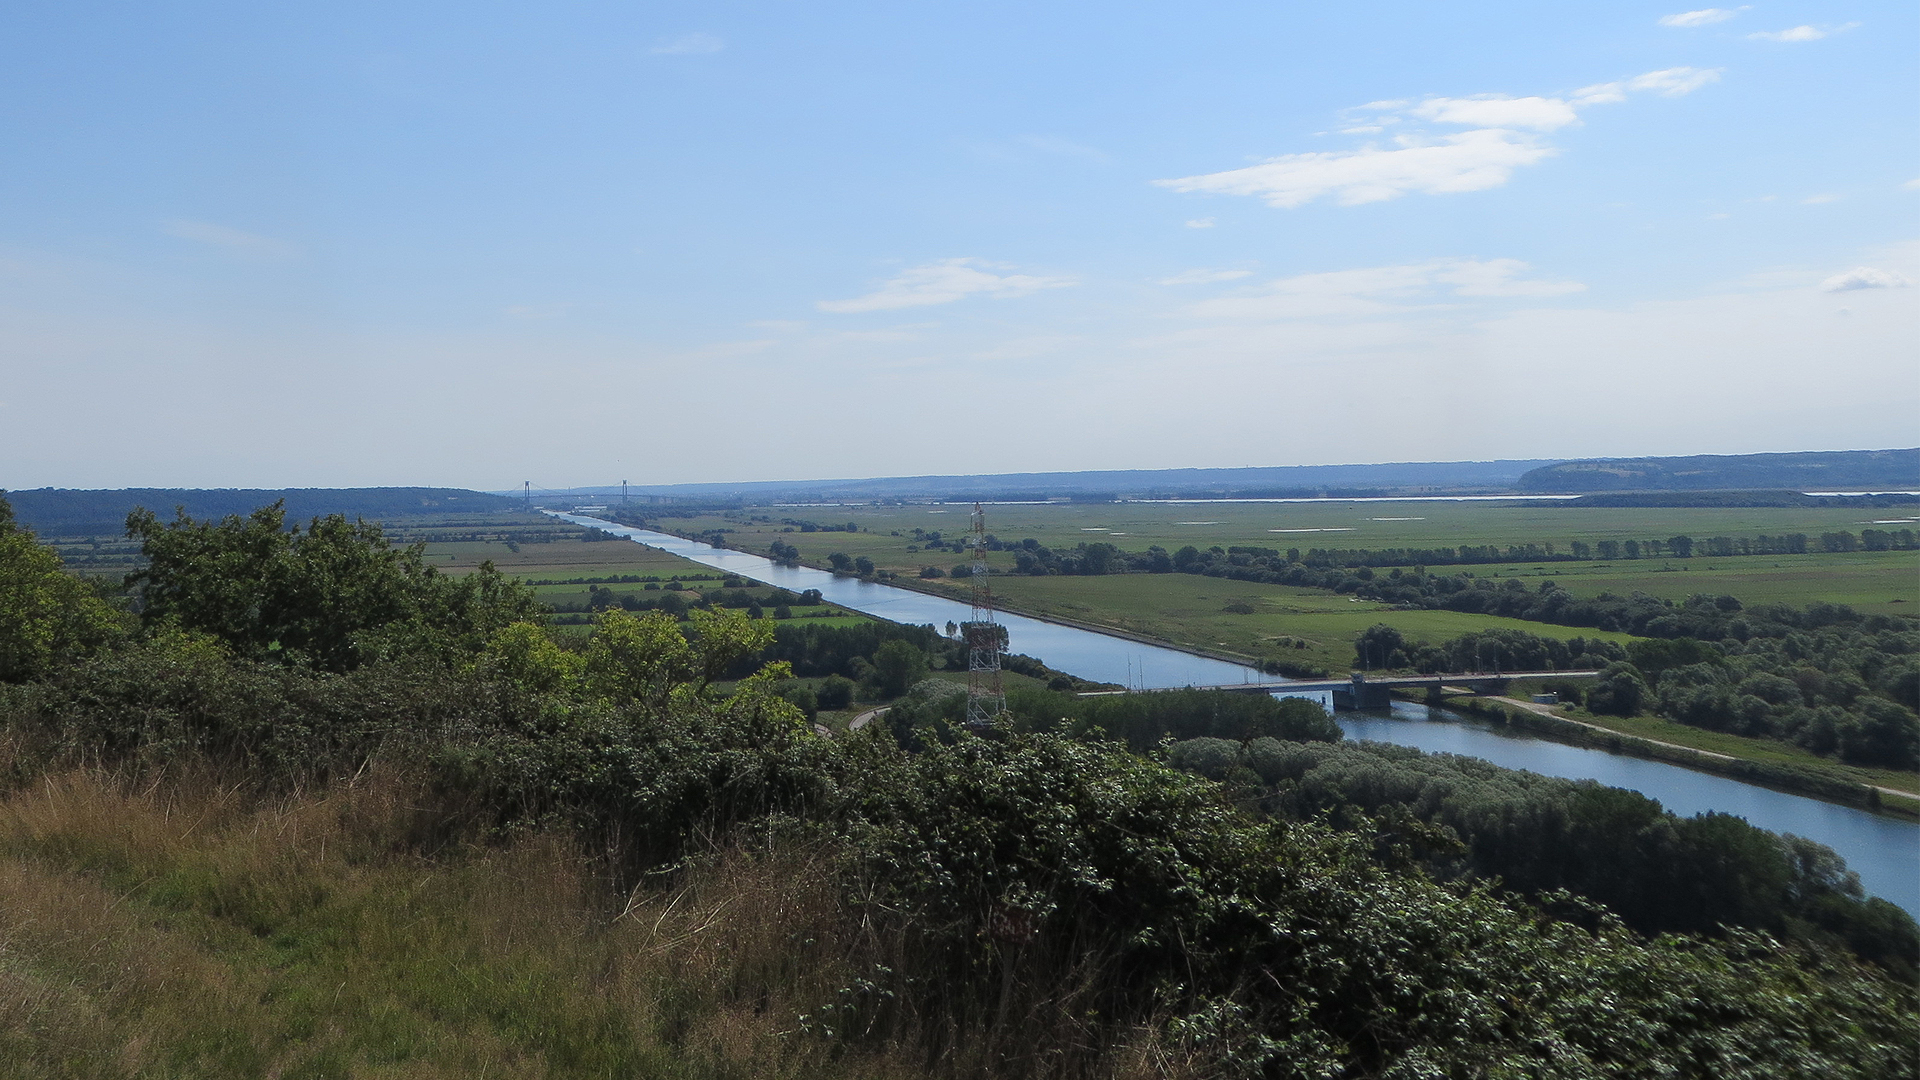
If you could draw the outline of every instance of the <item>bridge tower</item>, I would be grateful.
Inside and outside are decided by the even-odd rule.
[[[996,623],[988,575],[984,508],[976,502],[972,514],[971,615],[963,633],[968,646],[969,667],[966,724],[975,729],[988,727],[1004,708],[1005,701],[1000,672],[1000,658],[1005,642],[1005,630]]]

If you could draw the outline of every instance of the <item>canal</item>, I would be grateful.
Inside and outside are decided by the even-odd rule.
[[[1502,728],[1441,708],[1400,702],[1389,712],[1339,714],[1337,719],[1347,736],[1482,758],[1500,766],[1571,779],[1587,779],[1640,792],[1682,816],[1714,811],[1736,815],[1761,828],[1803,836],[1833,848],[1861,878],[1867,890],[1920,917],[1920,823],[1777,791],[1669,764],[1562,744]],[[1097,632],[1002,612],[995,617],[1008,628],[1010,650],[1037,657],[1053,668],[1087,679],[1143,689],[1265,681],[1284,694],[1286,684],[1246,666]],[[555,514],[562,519],[597,528],[713,568],[798,592],[817,588],[833,604],[899,623],[940,625],[970,619],[970,606],[955,600],[806,567],[787,566],[762,557],[650,530],[638,529],[580,515]]]

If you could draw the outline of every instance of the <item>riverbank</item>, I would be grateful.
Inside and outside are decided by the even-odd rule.
[[[1800,765],[1744,758],[1622,732],[1555,713],[1549,707],[1511,698],[1457,698],[1446,702],[1445,708],[1476,715],[1502,725],[1567,744],[1668,763],[1791,794],[1800,795],[1910,820],[1920,820],[1920,799],[1897,789],[1867,783]]]

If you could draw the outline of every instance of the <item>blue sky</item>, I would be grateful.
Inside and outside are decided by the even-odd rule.
[[[491,487],[981,472],[1838,449],[1920,444],[1920,132],[1913,4],[1212,4],[79,4],[11,11],[0,57],[0,486],[452,484]]]

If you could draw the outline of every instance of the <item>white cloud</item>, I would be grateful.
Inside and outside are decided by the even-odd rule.
[[[1625,101],[1628,93],[1642,91],[1660,92],[1663,96],[1682,96],[1718,79],[1722,69],[1701,69],[1689,67],[1677,67],[1646,73],[1628,80],[1593,85],[1576,90],[1573,95],[1573,104],[1580,107]]]
[[[1504,184],[1515,167],[1537,163],[1555,152],[1525,136],[1496,128],[1452,134],[1437,142],[1423,144],[1403,138],[1398,148],[1285,155],[1248,168],[1153,182],[1176,191],[1259,196],[1275,207],[1294,208],[1328,194],[1345,206],[1395,199],[1411,192],[1452,193],[1482,190]]]
[[[1402,100],[1374,101],[1358,109],[1378,113],[1406,109],[1405,116],[1385,115],[1348,129],[1344,133],[1367,134],[1407,119],[1471,127],[1466,131],[1436,136],[1414,132],[1398,135],[1387,145],[1369,145],[1355,150],[1300,153],[1271,158],[1254,166],[1152,182],[1178,192],[1259,196],[1276,208],[1295,208],[1327,195],[1346,206],[1396,199],[1410,193],[1446,194],[1484,190],[1506,184],[1515,168],[1535,164],[1558,152],[1543,136],[1578,122],[1580,108],[1621,101],[1637,91],[1680,97],[1718,78],[1720,70],[1678,67],[1646,73],[1629,79],[1584,87],[1568,97],[1481,95],[1469,97],[1431,97],[1414,104]]]
[[[169,220],[161,224],[162,231],[169,235],[213,247],[235,256],[253,258],[284,258],[297,253],[297,246],[284,241],[221,225],[191,220]]]
[[[714,35],[702,32],[694,32],[660,42],[649,51],[655,54],[680,55],[696,55],[717,53],[724,48],[724,40]]]
[[[1405,313],[1451,306],[1448,299],[1509,299],[1560,296],[1585,290],[1579,282],[1523,278],[1529,264],[1513,259],[1442,259],[1421,263],[1309,274],[1275,280],[1243,294],[1198,302],[1186,308],[1190,316],[1267,319],[1327,318]]]
[[[1787,43],[1796,43],[1816,41],[1861,25],[1855,21],[1837,27],[1825,28],[1803,25],[1779,31],[1769,32],[1759,32],[1748,35],[1749,39]]]
[[[1901,186],[1908,190],[1920,190],[1920,178],[1916,178],[1907,182]]]
[[[1913,283],[1909,279],[1896,272],[1861,266],[1829,278],[1821,283],[1822,290],[1828,292],[1844,292],[1871,289],[1910,287]]]
[[[983,268],[994,266],[979,259],[959,258],[945,260],[910,269],[888,280],[872,293],[848,300],[817,302],[818,310],[834,313],[858,313],[951,303],[975,295],[1007,298],[1026,295],[1040,290],[1064,287],[1074,284],[1070,279],[994,274]]]
[[[1215,219],[1211,217],[1203,218],[1191,219],[1185,222],[1186,227],[1197,229],[1209,229],[1215,227],[1216,223]]]
[[[1566,101],[1541,97],[1511,98],[1499,95],[1483,95],[1472,98],[1428,98],[1412,110],[1414,116],[1438,122],[1492,128],[1522,128],[1540,131],[1551,131],[1578,122],[1574,109]]]
[[[1744,7],[1737,9],[1710,8],[1664,16],[1658,20],[1658,25],[1680,28],[1690,28],[1708,25],[1731,19],[1740,11],[1748,9]]]
[[[1252,276],[1252,270],[1215,270],[1195,269],[1160,280],[1159,284],[1171,286],[1218,283]]]

